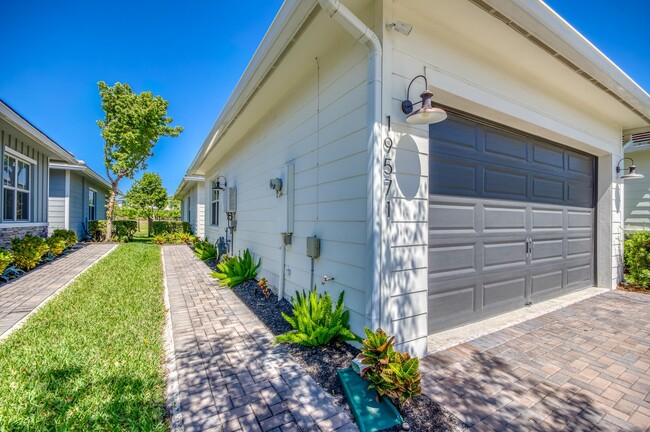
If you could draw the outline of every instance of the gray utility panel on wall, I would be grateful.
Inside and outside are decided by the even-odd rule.
[[[467,116],[451,114],[445,122],[430,126],[430,144],[429,250],[428,326],[430,334],[593,285],[594,275],[593,252],[594,198],[596,158],[592,156],[494,124]]]

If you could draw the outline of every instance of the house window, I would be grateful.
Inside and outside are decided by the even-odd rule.
[[[3,162],[3,215],[5,221],[28,221],[30,213],[30,184],[31,164],[5,154]]]
[[[187,222],[191,222],[191,198],[192,197],[188,196],[187,201]]]
[[[211,225],[215,226],[219,226],[219,204],[220,198],[219,191],[216,187],[216,181],[213,181],[211,191]]]
[[[88,220],[96,220],[96,211],[97,193],[94,189],[89,189],[88,202]]]

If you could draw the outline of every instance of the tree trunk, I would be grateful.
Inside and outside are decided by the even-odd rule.
[[[106,242],[110,242],[112,238],[112,228],[114,215],[115,203],[117,193],[118,183],[116,182],[112,182],[111,189],[108,202],[106,206],[107,210],[106,225],[106,235],[104,241]]]

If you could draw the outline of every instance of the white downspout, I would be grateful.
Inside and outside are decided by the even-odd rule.
[[[382,145],[381,132],[382,117],[381,102],[382,49],[380,41],[376,34],[338,0],[318,0],[321,7],[338,23],[360,43],[364,44],[368,51],[368,123],[369,135],[367,145],[368,158],[367,203],[367,218],[368,226],[367,235],[369,288],[367,292],[366,313],[366,326],[374,330],[381,326],[381,271],[382,259],[381,243],[382,187],[381,152]]]

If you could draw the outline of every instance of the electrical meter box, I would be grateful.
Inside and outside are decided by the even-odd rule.
[[[306,252],[307,256],[311,257],[312,258],[318,258],[320,254],[320,239],[315,236],[313,237],[307,237],[307,247]]]

